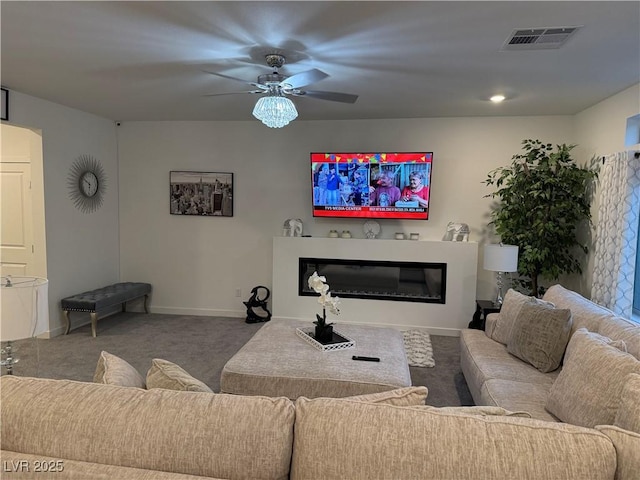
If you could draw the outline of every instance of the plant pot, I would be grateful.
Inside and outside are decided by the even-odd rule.
[[[315,340],[321,343],[327,343],[333,340],[333,325],[327,325],[325,326],[315,326]]]

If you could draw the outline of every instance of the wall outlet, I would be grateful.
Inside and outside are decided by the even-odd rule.
[[[235,295],[236,297],[240,297],[242,296],[242,292],[240,288],[237,288],[235,291]]]

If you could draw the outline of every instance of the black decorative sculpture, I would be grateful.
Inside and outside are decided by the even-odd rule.
[[[267,306],[267,300],[270,296],[270,292],[268,288],[263,286],[256,286],[251,291],[252,295],[248,301],[244,301],[243,303],[247,308],[247,314],[246,323],[253,323],[266,322],[270,320],[272,315]],[[260,289],[263,289],[266,293],[264,298],[260,298],[259,293]],[[256,310],[261,310],[264,312],[262,316],[258,314]]]

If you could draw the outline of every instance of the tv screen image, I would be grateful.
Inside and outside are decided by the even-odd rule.
[[[311,152],[311,173],[313,197],[313,217],[320,217],[410,219],[425,220],[429,218],[429,203],[433,152],[384,152],[366,153],[332,152],[328,153]]]

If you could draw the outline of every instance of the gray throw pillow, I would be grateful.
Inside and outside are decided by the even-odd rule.
[[[532,365],[540,371],[544,373],[550,372],[559,368],[570,336],[572,322],[571,311],[567,309],[558,309],[545,305],[533,302],[525,302],[522,306],[518,315],[511,329],[511,335],[507,344],[507,351],[513,355]]]
[[[493,331],[487,332],[490,338],[506,346],[510,338],[513,326],[520,313],[522,306],[526,303],[534,303],[553,307],[554,304],[534,297],[525,295],[510,288],[505,295],[501,309],[497,316],[494,323]]]

